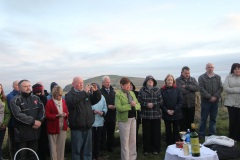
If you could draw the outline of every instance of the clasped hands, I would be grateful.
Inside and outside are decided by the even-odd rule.
[[[99,114],[101,117],[103,114],[103,112],[98,110],[94,110],[94,114]]]
[[[34,125],[33,124],[32,128],[37,129],[41,126],[41,122],[39,120],[35,120]]]

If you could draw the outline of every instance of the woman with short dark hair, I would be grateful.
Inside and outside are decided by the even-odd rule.
[[[140,109],[140,105],[135,95],[131,90],[131,83],[129,79],[125,77],[124,77],[120,80],[121,90],[122,91],[117,92],[115,98],[115,105],[116,107],[118,124],[120,137],[121,147],[121,160],[136,160],[137,156],[136,147],[136,120],[137,114],[136,116],[136,111]]]
[[[237,141],[240,141],[240,127],[239,129],[240,121],[240,64],[238,63],[237,63],[232,64],[232,65],[230,73],[226,78],[223,86],[226,93],[224,104],[228,109],[229,117],[229,137]]]

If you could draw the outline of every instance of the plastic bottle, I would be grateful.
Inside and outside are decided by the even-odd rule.
[[[186,140],[185,140],[187,144],[190,144],[190,129],[187,129],[186,138]]]

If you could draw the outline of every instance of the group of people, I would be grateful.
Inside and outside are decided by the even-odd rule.
[[[229,137],[239,141],[240,139],[240,130],[238,126],[240,123],[240,63],[233,63],[230,73],[226,78],[223,84],[220,76],[214,72],[214,66],[211,62],[206,65],[206,72],[198,77],[198,81],[193,77],[190,76],[190,68],[186,66],[182,68],[180,77],[175,79],[172,74],[168,74],[164,80],[164,86],[158,86],[156,79],[150,75],[146,77],[140,90],[136,91],[133,83],[126,77],[121,78],[120,82],[121,90],[116,92],[112,86],[111,81],[109,76],[102,76],[102,88],[96,83],[85,86],[81,77],[73,77],[71,90],[64,96],[62,88],[55,82],[51,83],[51,93],[48,95],[41,82],[34,84],[31,88],[31,84],[29,80],[13,81],[13,91],[6,96],[4,93],[3,87],[0,83],[0,145],[2,145],[7,125],[10,151],[12,158],[18,149],[29,148],[38,153],[39,158],[45,160],[48,149],[50,152],[50,158],[54,160],[64,160],[65,143],[68,126],[71,131],[71,155],[73,160],[77,160],[81,159],[88,160],[99,160],[99,156],[100,150],[106,150],[113,153],[115,145],[114,134],[117,121],[119,131],[121,147],[121,160],[133,160],[137,159],[138,133],[139,124],[142,123],[142,132],[143,152],[146,157],[149,154],[158,155],[161,150],[161,118],[165,122],[166,141],[167,146],[180,140],[179,135],[179,131],[185,131],[191,128],[191,123],[194,123],[195,111],[195,102],[196,92],[200,92],[201,98],[201,117],[199,129],[199,138],[203,138],[207,135],[212,135],[216,134],[216,121],[219,104],[223,89],[225,92],[224,105],[228,108],[229,120]],[[23,150],[18,154],[17,159],[23,160],[28,159],[35,159],[35,154]],[[208,134],[206,128],[208,116],[210,116]],[[0,160],[2,157],[2,151],[0,148]]]

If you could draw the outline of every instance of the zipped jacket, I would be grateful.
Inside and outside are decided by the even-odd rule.
[[[95,120],[93,111],[91,105],[93,105],[99,102],[101,98],[101,94],[99,90],[93,92],[93,94],[89,94],[84,91],[78,91],[80,92],[75,91],[73,87],[72,87],[70,91],[65,95],[65,100],[68,108],[69,116],[68,120],[69,122],[69,126],[71,130],[87,130],[91,128]]]
[[[15,126],[14,127],[15,141],[18,142],[30,141],[34,140],[38,140],[40,135],[40,131],[41,127],[37,129],[32,128],[36,120],[43,122],[45,115],[44,106],[39,97],[36,96],[31,93],[28,97],[25,97],[20,94],[16,95],[11,101],[11,105],[10,106],[13,119],[14,117],[14,122]]]

